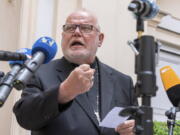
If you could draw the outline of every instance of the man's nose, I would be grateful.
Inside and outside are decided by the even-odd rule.
[[[77,26],[75,30],[75,32],[81,32],[79,26]]]
[[[76,36],[78,36],[82,35],[82,34],[79,27],[77,26],[74,32],[75,37]]]

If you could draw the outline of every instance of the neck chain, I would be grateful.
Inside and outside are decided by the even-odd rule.
[[[96,81],[95,79],[97,88],[96,95],[96,107],[98,108],[94,109],[94,113],[96,116],[99,123],[101,119],[100,118],[100,82],[99,78],[100,80],[99,75],[98,63],[96,63],[95,70],[96,70],[95,75]]]

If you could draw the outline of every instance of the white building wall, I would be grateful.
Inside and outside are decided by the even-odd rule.
[[[13,2],[11,3],[6,0],[0,0],[0,50],[15,51],[16,51],[17,47],[17,40],[19,28],[19,21],[20,15],[19,17],[20,7],[20,2]],[[3,135],[10,135],[11,124],[12,114],[13,95],[13,92],[12,92],[2,108],[0,108],[0,134]],[[0,61],[0,71],[2,71],[6,73],[10,70],[9,65],[7,62]]]
[[[54,12],[54,7],[55,1],[53,0],[38,0],[38,4],[37,11],[36,30],[35,37],[38,38],[43,36],[47,36],[52,37],[52,33],[53,29],[52,30],[53,25],[54,17],[53,19],[54,15],[53,16]]]

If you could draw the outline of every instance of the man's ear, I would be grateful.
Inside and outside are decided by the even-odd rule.
[[[98,47],[101,47],[102,44],[104,39],[104,35],[105,34],[101,33],[99,35],[99,42]]]

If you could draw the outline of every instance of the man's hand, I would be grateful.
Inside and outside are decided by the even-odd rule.
[[[77,67],[73,70],[65,81],[61,83],[59,90],[59,95],[58,99],[60,103],[64,103],[68,102],[73,99],[80,94],[84,93],[88,91],[89,91],[93,84],[94,74],[95,70],[90,68],[91,67],[87,64],[83,64],[78,67]]]
[[[117,126],[118,127],[114,130],[117,132],[121,135],[135,135],[135,133],[133,131],[135,124],[135,120],[128,120],[123,123]]]

